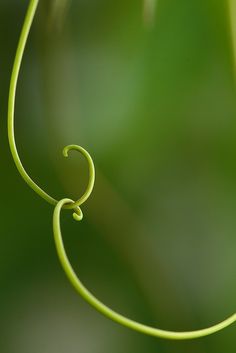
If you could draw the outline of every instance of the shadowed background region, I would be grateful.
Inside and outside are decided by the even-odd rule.
[[[96,296],[114,309],[133,319],[168,330],[192,330],[211,325],[236,312],[235,258],[236,238],[236,169],[235,165],[236,133],[235,76],[231,30],[232,15],[225,1],[219,0],[177,1],[159,0],[154,8],[152,2],[131,1],[85,0],[71,1],[41,0],[28,42],[18,85],[16,108],[16,142],[25,168],[36,182],[57,199],[68,197],[75,199],[82,193],[87,181],[87,165],[78,154],[72,152],[68,159],[63,159],[62,150],[65,145],[78,144],[86,148],[94,158],[97,176],[94,193],[83,207],[84,219],[81,223],[74,222],[69,211],[63,212],[62,225],[66,248],[81,279]],[[236,325],[210,337],[188,342],[164,341],[133,332],[108,320],[87,305],[75,292],[68,282],[57,259],[52,234],[52,216],[53,208],[31,191],[20,178],[12,160],[7,143],[7,100],[10,76],[15,52],[28,1],[3,0],[0,5],[0,111],[1,115],[0,136],[0,328],[0,351],[4,353],[111,353],[157,353],[232,353],[236,344]]]

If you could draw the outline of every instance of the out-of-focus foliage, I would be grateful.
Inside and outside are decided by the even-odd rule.
[[[17,144],[25,167],[36,181],[57,198],[68,197],[76,198],[82,191],[87,179],[86,164],[75,154],[64,161],[61,152],[64,145],[74,143],[84,146],[94,157],[97,173],[96,187],[93,195],[83,208],[85,220],[79,224],[73,221],[70,212],[64,212],[63,231],[67,248],[75,267],[88,288],[111,307],[132,318],[167,329],[184,330],[205,327],[223,319],[236,310],[235,298],[236,198],[236,169],[235,165],[236,133],[235,88],[231,24],[228,3],[221,0],[175,1],[159,0],[154,13],[152,27],[144,24],[143,1],[78,0],[66,2],[58,9],[52,1],[42,0],[32,30],[25,55],[18,88],[16,116]],[[85,353],[147,353],[213,353],[232,352],[236,344],[236,325],[214,336],[190,342],[168,342],[144,336],[121,327],[101,316],[80,299],[68,283],[59,265],[54,248],[51,223],[53,209],[31,191],[20,178],[13,164],[8,148],[6,134],[7,96],[11,69],[18,38],[28,1],[4,0],[0,4],[0,71],[1,75],[0,178],[1,211],[0,234],[0,308],[1,316],[0,351],[6,353],[56,352]]]
[[[156,10],[157,4],[157,0],[143,0],[143,17],[144,25],[145,25],[148,27],[146,28],[151,27],[154,25],[155,21]]]
[[[229,10],[230,28],[231,37],[232,43],[232,49],[234,62],[233,64],[235,68],[236,66],[236,2],[233,0],[228,0]]]

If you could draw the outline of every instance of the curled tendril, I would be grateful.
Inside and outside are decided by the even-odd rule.
[[[75,150],[80,152],[87,160],[89,168],[89,181],[85,193],[76,201],[69,199],[63,199],[58,201],[49,195],[34,182],[27,173],[22,164],[16,146],[14,131],[14,115],[16,91],[18,78],[26,43],[39,0],[30,0],[22,31],[20,37],[13,68],[10,85],[8,113],[8,130],[9,142],[12,155],[17,168],[20,174],[27,184],[38,194],[48,202],[55,205],[53,217],[53,228],[56,247],[61,264],[68,278],[79,294],[91,305],[107,317],[122,325],[145,334],[167,339],[183,340],[197,338],[212,334],[223,329],[236,321],[236,314],[218,324],[211,327],[195,331],[179,332],[167,331],[152,327],[136,322],[125,317],[110,309],[89,292],[79,279],[73,269],[65,251],[62,237],[60,223],[61,208],[74,209],[73,218],[79,222],[83,217],[80,206],[88,199],[93,189],[95,178],[95,170],[93,161],[88,152],[80,146],[74,145],[66,146],[63,150],[63,155],[67,158],[69,150]]]
[[[88,199],[91,194],[93,190],[95,179],[95,169],[93,161],[90,155],[85,149],[80,146],[76,145],[68,145],[63,149],[63,153],[64,157],[68,157],[68,152],[72,150],[79,151],[86,159],[88,163],[89,171],[89,181],[86,190],[82,196],[76,201],[66,207],[65,205],[65,208],[71,209],[81,205]]]
[[[29,4],[19,41],[16,53],[11,77],[9,94],[8,111],[8,136],[10,148],[16,166],[20,174],[26,183],[40,196],[52,205],[56,205],[58,201],[45,192],[45,191],[34,182],[28,174],[23,166],[17,150],[14,129],[14,117],[16,94],[17,84],[21,65],[26,44],[29,33],[35,14],[39,0],[31,0]],[[94,185],[95,173],[94,165],[91,157],[85,149],[76,145],[68,145],[63,150],[63,155],[67,158],[69,150],[76,150],[83,154],[88,162],[89,170],[89,182],[86,191],[80,199],[76,201],[72,201],[70,205],[65,205],[65,208],[71,209],[75,209],[74,218],[78,220],[82,217],[82,213],[78,211],[78,207],[87,200],[91,193]]]
[[[63,207],[72,200],[67,199],[61,199],[56,206],[54,210],[53,221],[53,228],[56,247],[60,262],[69,280],[76,290],[90,305],[107,317],[122,325],[145,334],[162,338],[176,340],[184,340],[198,338],[212,334],[223,329],[236,321],[236,313],[224,321],[211,327],[195,331],[179,332],[168,331],[159,329],[145,325],[129,319],[112,310],[100,301],[92,294],[86,288],[79,279],[73,269],[68,258],[64,247],[60,223],[60,214]]]

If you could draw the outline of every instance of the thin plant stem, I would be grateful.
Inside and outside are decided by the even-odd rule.
[[[60,223],[60,218],[61,210],[65,204],[67,204],[71,201],[68,199],[63,199],[55,206],[53,217],[53,228],[56,247],[59,259],[64,270],[69,280],[79,294],[92,306],[98,311],[110,319],[122,325],[139,332],[149,335],[161,338],[173,340],[185,340],[198,338],[212,334],[225,328],[236,321],[236,314],[233,315],[220,323],[210,327],[194,331],[178,332],[162,330],[160,329],[145,325],[127,318],[114,311],[105,305],[92,294],[88,290],[82,283],[77,276],[72,267],[66,253],[63,242]]]
[[[9,144],[13,159],[18,170],[20,174],[26,183],[40,196],[52,205],[56,205],[58,201],[47,193],[33,181],[26,171],[22,163],[17,150],[15,138],[14,123],[15,105],[17,84],[23,57],[27,41],[29,34],[39,1],[40,0],[30,0],[28,8],[22,29],[14,61],[10,84],[8,107],[8,134]],[[63,150],[63,155],[67,158],[69,150],[74,150],[78,151],[83,154],[86,159],[88,163],[89,169],[89,182],[87,188],[82,196],[78,200],[67,205],[64,207],[70,209],[75,209],[87,200],[91,193],[94,185],[95,177],[95,170],[92,158],[87,151],[83,148],[79,146],[75,145],[68,145]]]

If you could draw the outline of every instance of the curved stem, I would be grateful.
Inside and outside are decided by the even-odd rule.
[[[45,191],[34,182],[28,174],[23,166],[17,150],[15,138],[14,123],[15,104],[17,84],[22,61],[27,41],[32,24],[39,1],[40,0],[31,0],[29,4],[20,37],[14,61],[10,84],[8,108],[8,136],[10,148],[15,164],[20,174],[26,183],[40,196],[44,199],[51,204],[56,205],[58,201],[45,192]],[[77,213],[79,212],[78,207],[87,200],[91,193],[94,185],[95,175],[95,171],[93,162],[91,157],[87,151],[81,147],[76,145],[68,145],[63,150],[63,155],[67,158],[69,150],[76,150],[83,154],[88,162],[89,170],[89,180],[87,188],[84,194],[75,202],[73,201],[70,205],[66,205],[65,208],[72,208],[77,209],[76,213],[74,215],[75,218],[82,217]]]
[[[77,201],[73,202],[73,204],[64,207],[64,208],[73,209],[81,205],[88,199],[91,194],[92,193],[95,181],[95,169],[94,165],[93,160],[90,155],[85,149],[80,146],[76,145],[69,145],[63,148],[63,155],[64,157],[68,157],[68,153],[70,150],[74,150],[79,152],[84,156],[88,163],[89,173],[89,179],[87,187],[84,193]]]
[[[63,199],[56,205],[53,216],[53,228],[56,247],[59,259],[66,274],[71,283],[79,294],[92,306],[101,313],[110,319],[122,325],[139,332],[149,335],[166,339],[177,340],[184,340],[197,338],[209,335],[221,330],[230,325],[236,321],[236,314],[233,315],[220,323],[208,328],[192,331],[180,332],[168,331],[145,325],[127,318],[114,311],[105,305],[89,292],[79,279],[73,269],[68,258],[64,247],[60,224],[60,214],[63,207],[71,201],[68,199]]]
[[[15,108],[16,92],[19,74],[23,56],[25,49],[26,44],[29,34],[30,30],[35,14],[39,1],[40,0],[31,0],[29,4],[28,8],[22,29],[16,53],[11,77],[9,94],[8,109],[8,136],[10,148],[15,164],[20,174],[26,183],[37,193],[49,203],[55,205],[57,201],[50,196],[35,183],[27,173],[23,166],[18,153],[16,145],[14,129],[14,118]]]

